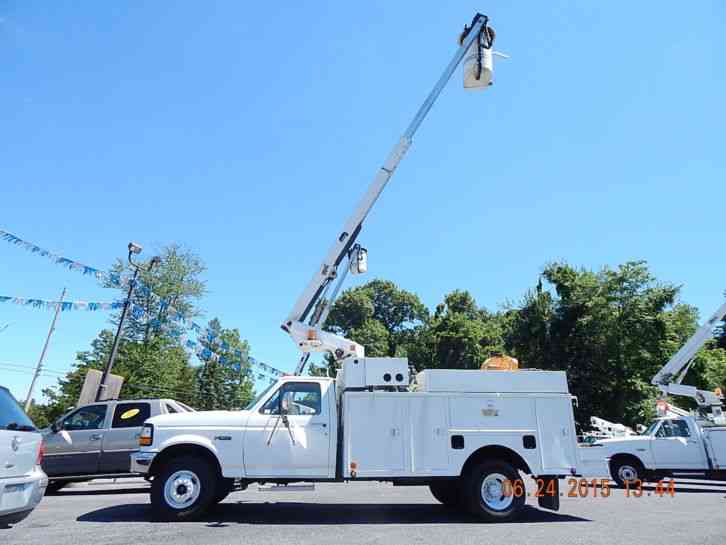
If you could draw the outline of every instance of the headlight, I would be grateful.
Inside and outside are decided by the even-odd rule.
[[[151,446],[153,442],[153,433],[154,429],[152,424],[144,424],[141,432],[139,436],[139,446]]]

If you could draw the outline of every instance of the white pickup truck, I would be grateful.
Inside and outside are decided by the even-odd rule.
[[[690,416],[662,417],[655,420],[642,435],[615,438],[598,441],[591,448],[602,452],[608,464],[611,478],[623,487],[626,481],[647,480],[657,480],[678,475],[710,479],[726,479],[726,427],[703,424]]]
[[[396,485],[428,485],[434,497],[450,508],[465,510],[486,520],[507,520],[515,517],[525,501],[520,472],[539,479],[537,486],[550,492],[539,497],[540,507],[559,509],[558,478],[577,474],[576,436],[571,397],[564,372],[423,370],[410,385],[407,360],[396,358],[352,358],[345,361],[336,379],[305,376],[285,376],[261,394],[246,410],[183,413],[155,416],[145,423],[140,439],[141,450],[132,456],[131,471],[143,473],[152,480],[151,501],[155,519],[174,520],[195,518],[236,488],[245,488],[252,483],[286,485],[296,482],[342,482],[356,480],[388,481]]]

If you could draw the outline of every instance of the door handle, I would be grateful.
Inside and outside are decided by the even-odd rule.
[[[312,426],[317,426],[325,428],[327,427],[327,423],[310,423],[307,425]]]
[[[101,434],[96,433],[97,434],[92,434],[89,439],[92,441],[102,440],[103,435]]]

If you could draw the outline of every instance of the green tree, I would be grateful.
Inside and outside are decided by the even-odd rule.
[[[149,260],[138,262],[142,267],[132,299],[132,309],[128,314],[124,324],[123,339],[146,342],[156,337],[170,336],[179,325],[174,319],[174,310],[187,318],[199,317],[200,313],[195,304],[206,293],[206,287],[200,276],[206,269],[201,259],[192,252],[173,244],[164,248],[159,255],[161,263],[148,272]],[[125,260],[119,259],[111,269],[112,277],[119,279],[122,285],[123,298],[125,298],[128,284],[132,277],[134,270]],[[111,321],[116,327],[121,312],[114,314]],[[118,285],[109,280],[106,287],[118,288]],[[163,300],[169,305],[162,305]]]
[[[207,328],[212,334],[213,338],[201,338],[200,342],[204,348],[216,354],[218,358],[198,356],[202,364],[197,370],[197,386],[196,407],[202,409],[231,409],[245,407],[254,397],[254,383],[249,374],[249,346],[247,341],[241,339],[238,329],[223,329],[219,320],[215,318],[208,323]],[[237,351],[242,352],[242,358],[238,358]]]
[[[469,292],[457,290],[445,296],[443,303],[438,305],[432,319],[418,334],[417,342],[410,347],[410,362],[417,368],[478,369],[489,356],[503,351],[503,339],[504,319],[502,315],[479,308]]]
[[[615,269],[605,268],[597,272],[575,268],[565,263],[553,263],[545,267],[542,278],[552,286],[553,293],[540,288],[526,294],[507,334],[506,344],[524,366],[567,370],[571,391],[579,398],[578,418],[582,421],[593,415],[632,425],[649,417],[657,391],[650,383],[650,379],[695,329],[696,311],[692,307],[675,303],[680,288],[673,285],[658,283],[643,262],[628,262]]]
[[[716,342],[716,346],[722,349],[726,349],[726,321],[723,321],[717,329],[715,333]]]
[[[174,321],[169,308],[163,308],[160,302],[162,298],[170,300],[174,308],[188,316],[198,315],[196,304],[204,292],[204,284],[199,276],[204,270],[203,264],[193,253],[181,250],[178,246],[172,245],[161,251],[161,264],[150,273],[146,272],[141,275],[142,285],[151,289],[137,289],[132,301],[138,310],[129,313],[119,343],[118,351],[112,372],[125,378],[120,397],[126,399],[146,397],[171,397],[190,404],[195,400],[195,374],[188,355],[179,342],[179,324]],[[47,420],[52,420],[77,403],[85,376],[89,369],[103,370],[110,353],[114,332],[105,329],[92,341],[90,350],[79,352],[72,370],[59,380],[57,385],[42,391],[49,402],[36,410]],[[122,286],[108,284],[117,289],[120,300],[126,297],[126,283],[132,272],[120,259],[111,271],[123,279]],[[112,324],[118,324],[118,313],[111,318]]]
[[[703,358],[702,367],[702,375],[705,389],[713,390],[716,388],[720,388],[722,392],[726,392],[726,349],[715,347],[701,352],[699,357]]]
[[[357,342],[365,347],[366,355],[372,357],[391,356],[405,356],[429,317],[429,312],[417,296],[398,287],[393,282],[382,280],[373,280],[367,284],[344,291],[334,304],[326,322],[326,327],[331,331]],[[314,368],[311,372],[320,373],[324,371]],[[328,365],[333,366],[332,360],[328,359]]]

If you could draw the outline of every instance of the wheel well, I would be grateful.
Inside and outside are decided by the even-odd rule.
[[[640,459],[636,456],[632,454],[621,453],[615,455],[611,457],[609,464],[611,468],[616,464],[627,462],[634,463],[641,468],[644,469],[644,465]]]
[[[215,454],[205,447],[193,444],[178,444],[166,448],[154,457],[151,467],[149,469],[148,476],[155,476],[165,464],[171,459],[183,456],[193,456],[202,458],[208,461],[220,478],[222,475],[221,467]]]
[[[526,461],[515,451],[507,447],[496,445],[489,445],[481,448],[473,452],[469,457],[462,468],[461,475],[465,475],[471,467],[484,461],[499,460],[507,462],[517,469],[531,475],[531,471]]]

